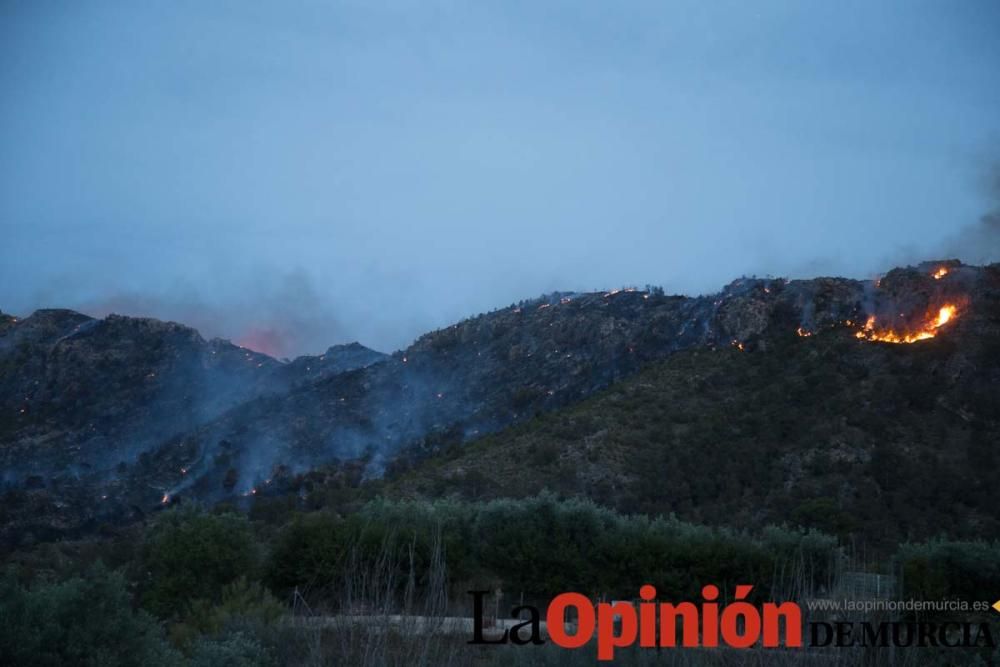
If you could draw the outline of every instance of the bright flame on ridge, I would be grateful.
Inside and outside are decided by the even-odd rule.
[[[862,330],[855,333],[856,338],[863,340],[896,343],[911,343],[935,337],[939,328],[953,319],[957,314],[957,306],[949,304],[940,308],[936,317],[928,321],[922,329],[914,332],[877,331],[875,327],[876,319],[874,315],[869,316]]]

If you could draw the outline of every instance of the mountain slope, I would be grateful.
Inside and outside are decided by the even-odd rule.
[[[69,310],[40,310],[21,321],[10,320],[0,332],[0,460],[6,475],[106,469],[131,461],[175,435],[192,430],[237,405],[258,396],[287,391],[294,385],[374,363],[385,356],[358,345],[333,347],[321,357],[303,357],[287,364],[219,339],[205,341],[194,329],[170,322],[113,315],[99,320]]]
[[[249,494],[280,469],[302,470],[337,461],[366,459],[369,476],[376,476],[401,450],[411,457],[493,432],[537,414],[571,405],[659,360],[685,349],[741,346],[747,350],[766,350],[772,337],[842,328],[874,338],[895,331],[918,331],[943,304],[954,304],[962,313],[948,328],[981,321],[974,316],[994,288],[985,270],[953,264],[941,280],[933,276],[940,263],[891,272],[878,283],[831,278],[800,281],[745,279],[734,282],[717,295],[690,298],[665,295],[657,291],[626,290],[603,293],[555,295],[473,318],[420,338],[411,347],[383,363],[240,406],[183,439],[178,448],[186,456],[205,462],[196,475],[195,494],[204,497],[230,490]],[[173,492],[193,485],[191,474],[177,486],[166,487]],[[868,316],[877,318],[868,331],[863,328]],[[164,470],[178,467],[176,456]]]
[[[552,295],[472,318],[419,338],[412,346],[387,358],[353,346],[284,365],[222,342],[201,340],[195,331],[176,325],[121,317],[99,321],[63,311],[57,316],[43,312],[0,331],[0,398],[5,416],[23,408],[21,394],[41,385],[34,407],[0,427],[8,488],[22,501],[13,515],[69,526],[118,519],[183,495],[208,500],[295,488],[296,475],[328,466],[361,466],[367,478],[539,415],[573,405],[655,363],[684,351],[737,350],[781,362],[787,342],[847,340],[857,351],[885,347],[871,340],[916,332],[922,337],[942,336],[919,344],[927,350],[960,336],[972,347],[997,339],[997,267],[965,267],[953,261],[894,270],[877,282],[830,278],[808,280],[740,279],[713,296],[667,296],[659,290]],[[645,489],[631,502],[618,493],[610,501],[635,508],[656,495]],[[632,473],[608,460],[581,478],[601,467],[628,482]],[[716,472],[669,465],[708,478]],[[788,386],[790,404],[798,400],[796,386]],[[105,419],[92,434],[86,430],[97,419]],[[753,411],[756,407],[742,404],[725,408]],[[722,375],[716,380],[723,389],[732,382]],[[672,387],[692,380],[681,373]],[[954,364],[978,358],[962,353]],[[651,460],[649,470],[665,467]]]
[[[786,522],[842,534],[863,533],[871,544],[895,544],[907,538],[923,539],[943,533],[966,537],[1000,537],[1000,507],[994,499],[999,469],[1000,401],[994,389],[1000,379],[1000,338],[983,345],[959,331],[909,346],[865,342],[846,331],[835,330],[808,337],[773,337],[767,350],[683,351],[577,406],[549,414],[462,447],[453,447],[415,465],[391,471],[390,493],[403,496],[439,497],[453,494],[472,499],[531,496],[546,488],[567,495],[585,496],[627,512],[676,515],[690,521],[747,527]]]
[[[996,480],[1000,477],[1000,396],[995,389],[1000,383],[1000,269],[992,265],[951,293],[931,297],[927,304],[955,303],[954,319],[937,329],[896,321],[886,326],[842,323],[808,330],[781,323],[781,309],[772,310],[773,325],[754,342],[722,349],[700,348],[679,352],[584,402],[466,445],[400,458],[390,473],[389,493],[405,496],[486,498],[533,495],[544,489],[591,498],[627,512],[674,514],[690,521],[747,526],[786,522],[844,535],[863,534],[874,545],[945,535],[1000,538],[1000,508],[995,499]],[[948,276],[923,280],[926,268],[888,273],[871,292],[875,297],[907,305]]]

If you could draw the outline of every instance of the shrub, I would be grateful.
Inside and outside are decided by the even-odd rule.
[[[906,544],[900,547],[898,559],[905,592],[909,597],[928,600],[954,599],[977,600],[982,598],[983,593],[1000,590],[1000,544],[980,541],[962,542],[939,540],[920,544]]]
[[[67,665],[102,667],[165,667],[180,665],[180,655],[165,641],[163,628],[145,611],[133,611],[124,578],[98,564],[83,578],[76,577],[60,583],[41,583],[29,589],[19,585],[10,575],[0,582],[0,664],[30,667],[60,667]]]
[[[215,639],[202,638],[196,644],[190,662],[190,667],[269,667],[276,663],[271,655],[257,640],[242,633],[235,633],[231,636]]]
[[[150,529],[143,551],[144,570],[147,574],[143,602],[146,607],[161,618],[175,618],[181,615],[190,600],[201,598],[215,602],[221,599],[222,588],[242,576],[252,575],[257,565],[256,547],[253,533],[247,518],[234,514],[205,514],[196,509],[179,508],[164,513]]]

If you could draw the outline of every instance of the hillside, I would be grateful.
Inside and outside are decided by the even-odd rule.
[[[846,536],[863,535],[871,546],[948,534],[960,537],[1000,537],[1000,507],[994,499],[1000,459],[994,443],[1000,442],[1000,400],[993,389],[1000,378],[1000,340],[974,342],[960,332],[910,345],[862,342],[846,330],[831,330],[807,337],[792,335],[770,337],[767,349],[687,350],[571,408],[539,416],[527,423],[392,471],[388,488],[390,495],[432,498],[455,495],[471,500],[531,496],[547,489],[565,496],[584,496],[627,513],[672,514],[691,522],[749,527],[786,523]]]
[[[68,310],[40,310],[23,320],[9,319],[0,333],[0,459],[8,476],[18,470],[46,473],[60,468],[102,470],[130,460],[176,434],[186,432],[255,397],[287,391],[297,384],[373,364],[385,356],[358,345],[336,346],[320,357],[303,357],[287,364],[220,339],[204,340],[195,330],[177,323],[113,315],[99,320]]]
[[[824,466],[816,448],[839,460],[846,456],[854,470],[876,452],[876,437],[893,454],[915,433],[914,453],[957,438],[962,429],[992,429],[997,412],[987,389],[996,377],[998,267],[969,267],[950,260],[893,270],[877,282],[837,278],[736,280],[714,296],[670,296],[657,289],[550,295],[471,318],[421,337],[405,350],[386,356],[356,345],[331,348],[326,354],[285,364],[222,341],[204,341],[194,330],[172,323],[113,316],[100,321],[69,311],[41,311],[24,320],[6,321],[0,335],[0,448],[5,470],[4,540],[57,535],[123,522],[178,499],[218,500],[289,494],[308,497],[314,475],[350,471],[351,485],[409,466],[545,414],[570,425],[547,433],[553,421],[477,442],[457,467],[415,476],[411,488],[427,494],[472,485],[473,493],[522,494],[541,486],[585,494],[628,510],[674,511],[707,520],[731,518],[740,498],[754,498],[754,511],[740,520],[808,513],[804,498],[833,493],[834,476],[806,486],[800,470]],[[840,486],[837,501],[869,488]],[[937,376],[945,385],[910,395]],[[912,339],[919,344],[889,345],[878,341]],[[721,474],[738,460],[744,473]],[[576,406],[609,387],[612,391],[593,401]],[[586,412],[599,403],[600,420]],[[524,449],[527,459],[504,455]],[[618,384],[648,368],[642,378]]]
[[[701,297],[668,296],[657,290],[617,290],[603,293],[555,294],[472,318],[419,338],[412,346],[379,364],[316,381],[236,407],[154,455],[148,476],[158,475],[167,493],[188,492],[205,499],[231,492],[253,495],[280,478],[318,467],[352,461],[364,462],[364,477],[377,477],[404,450],[408,458],[466,442],[545,412],[571,405],[681,350],[743,346],[746,350],[767,349],[771,337],[841,327],[870,337],[925,328],[928,315],[947,303],[960,304],[963,315],[948,328],[977,325],[978,303],[994,290],[985,270],[952,264],[949,275],[937,280],[933,275],[940,263],[888,273],[877,288],[870,282],[833,278],[791,282],[781,279],[743,279],[730,284],[719,294]],[[864,323],[869,316],[880,323],[867,332]],[[182,467],[189,469],[183,480],[170,472]]]

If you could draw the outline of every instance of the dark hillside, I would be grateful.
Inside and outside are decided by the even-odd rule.
[[[1000,397],[995,390],[1000,380],[1000,337],[995,336],[1000,309],[994,292],[979,301],[980,313],[946,334],[905,346],[858,339],[848,328],[838,328],[808,336],[774,332],[764,346],[683,351],[575,407],[551,413],[462,447],[448,447],[424,462],[398,465],[390,486],[397,494],[435,497],[452,494],[475,499],[530,496],[546,488],[568,496],[584,496],[627,512],[674,514],[685,520],[742,526],[787,522],[843,535],[861,532],[870,540],[887,544],[941,534],[1000,537],[1000,506],[995,501],[995,481],[1000,470]]]

